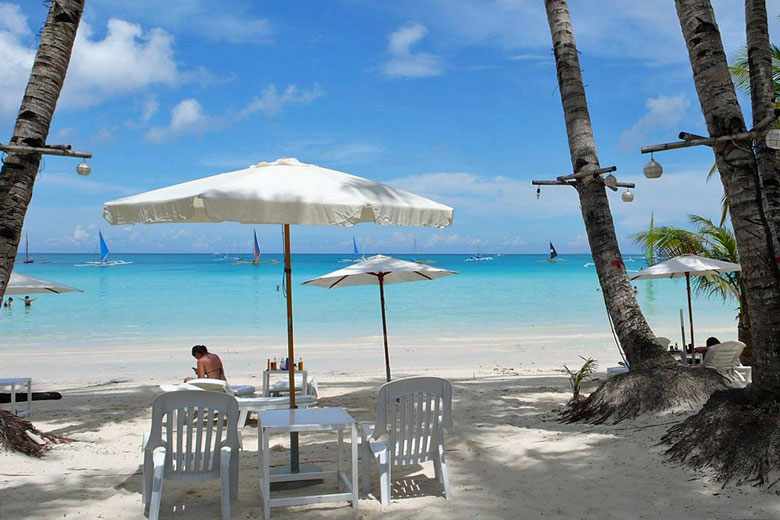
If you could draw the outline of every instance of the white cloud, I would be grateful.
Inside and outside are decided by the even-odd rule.
[[[316,84],[310,89],[300,89],[294,85],[289,85],[281,94],[274,84],[267,86],[263,91],[261,96],[257,96],[250,101],[239,113],[239,117],[242,118],[257,112],[261,112],[268,116],[272,116],[277,114],[290,105],[303,104],[307,104],[324,95],[324,91]]]
[[[437,76],[443,74],[443,65],[440,57],[429,53],[421,52],[415,52],[411,49],[420,42],[428,32],[427,28],[419,23],[407,23],[389,36],[388,51],[390,58],[383,68],[384,75],[393,78],[400,77],[415,78]]]
[[[668,96],[664,95],[646,100],[645,105],[648,111],[627,130],[621,133],[618,144],[620,148],[629,150],[639,147],[646,142],[656,129],[660,129],[668,131],[677,129],[680,122],[685,116],[691,102],[685,94],[680,94],[676,96]]]
[[[159,103],[156,96],[150,93],[143,101],[140,106],[140,113],[139,117],[136,121],[130,120],[126,121],[125,124],[128,128],[136,129],[145,127],[157,112],[159,108]]]
[[[72,232],[66,235],[58,237],[47,238],[44,243],[57,245],[78,244],[82,243],[91,236],[82,225],[78,224],[75,227]]]
[[[63,95],[63,102],[70,106],[90,106],[108,98],[134,91],[156,84],[173,85],[179,80],[179,72],[172,47],[173,37],[161,29],[155,28],[145,32],[140,25],[117,19],[110,19],[107,24],[107,33],[102,40],[94,39],[94,31],[89,24],[82,22],[76,40]]]
[[[203,36],[216,41],[225,41],[232,44],[252,43],[257,44],[268,44],[272,42],[272,36],[273,32],[271,24],[268,20],[259,18],[245,18],[225,13],[214,16],[205,16],[198,22],[204,26]]]
[[[0,30],[6,31],[15,36],[28,36],[32,34],[27,22],[27,18],[22,12],[18,5],[7,3],[0,3]]]
[[[148,141],[159,144],[172,138],[187,134],[203,135],[209,127],[215,126],[215,121],[205,113],[201,104],[195,98],[191,98],[180,101],[171,111],[171,118],[167,127],[163,127],[157,126],[150,129],[145,136]]]

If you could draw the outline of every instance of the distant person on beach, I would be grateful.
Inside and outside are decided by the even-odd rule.
[[[29,296],[25,296],[23,300],[24,304],[28,307],[32,305],[30,304],[37,299],[35,298],[30,298]]]
[[[192,347],[192,355],[197,361],[197,368],[194,368],[198,378],[218,379],[219,380],[227,381],[224,369],[220,358],[215,354],[209,353],[204,345],[197,345]],[[195,378],[192,377],[186,377],[184,383]]]
[[[704,354],[708,351],[709,348],[713,346],[722,343],[715,337],[709,337],[706,341],[706,346],[704,347],[696,347],[694,348],[694,352]]]
[[[6,307],[10,308],[14,298],[10,297],[3,303],[4,308],[5,307]]]

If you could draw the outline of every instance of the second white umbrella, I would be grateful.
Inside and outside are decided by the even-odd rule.
[[[391,381],[385,305],[384,288],[385,284],[430,280],[457,273],[458,272],[433,267],[382,255],[377,255],[360,262],[316,278],[303,282],[303,284],[328,288],[378,284],[380,289],[380,298],[383,328],[386,375],[387,381]]]

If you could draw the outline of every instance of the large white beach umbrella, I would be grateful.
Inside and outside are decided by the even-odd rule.
[[[289,359],[294,360],[289,224],[333,226],[351,226],[365,221],[384,225],[446,227],[452,223],[454,209],[415,194],[364,178],[310,164],[304,164],[293,158],[285,158],[270,162],[262,162],[244,169],[207,177],[104,203],[104,217],[112,224],[194,223],[231,221],[258,224],[283,224],[284,237]],[[294,363],[289,363],[289,388],[294,389]],[[291,392],[290,406],[295,408],[295,392]]]
[[[302,284],[328,288],[379,284],[384,343],[384,347],[387,382],[391,380],[387,332],[384,288],[385,284],[431,280],[456,273],[458,272],[433,267],[426,265],[381,255],[377,255],[360,262],[304,282]]]
[[[694,336],[690,281],[691,276],[718,275],[724,273],[741,271],[741,265],[688,254],[672,258],[639,271],[631,276],[630,280],[645,279],[672,278],[680,278],[685,277],[686,281],[687,294],[691,339],[691,345],[695,348]],[[683,352],[687,352],[684,347]]]
[[[15,272],[12,271],[5,293],[7,295],[13,295],[39,293],[52,293],[83,292],[83,290],[64,285],[54,282]]]

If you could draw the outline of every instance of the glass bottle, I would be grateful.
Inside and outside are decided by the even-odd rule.
[[[299,357],[298,364],[298,371],[303,371],[303,362],[302,357]]]

